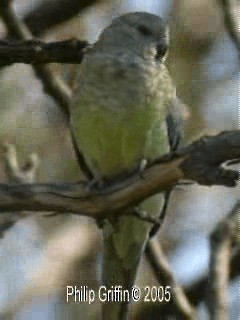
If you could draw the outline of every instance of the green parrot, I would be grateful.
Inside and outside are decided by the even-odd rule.
[[[178,120],[179,115],[175,90],[165,64],[169,41],[167,28],[160,17],[149,13],[141,12],[136,12],[123,15],[114,19],[109,27],[103,30],[97,42],[87,51],[79,68],[79,74],[78,87],[75,92],[70,109],[70,121],[74,142],[78,151],[79,159],[85,161],[83,166],[88,177],[93,179],[102,185],[141,169],[143,163],[150,163],[177,146],[180,135]],[[134,216],[124,215],[117,220],[109,219],[103,224],[104,253],[103,260],[103,284],[108,288],[120,286],[130,292],[134,285],[140,261],[152,227],[151,223],[142,220]],[[103,319],[127,319],[129,301],[122,301],[114,303],[103,303]],[[164,194],[157,194],[142,202],[138,207],[154,217],[158,217],[164,202]]]

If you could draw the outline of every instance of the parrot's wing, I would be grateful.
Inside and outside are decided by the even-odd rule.
[[[168,107],[168,113],[166,118],[168,134],[168,138],[171,152],[172,151],[176,151],[183,142],[183,128],[184,114],[183,105],[179,100],[178,98],[175,98]]]
[[[172,152],[176,151],[183,142],[183,132],[184,112],[184,108],[182,104],[177,97],[168,106],[168,112],[166,118],[167,127],[168,135],[168,139],[170,147],[170,151]],[[167,212],[168,204],[170,200],[170,196],[173,189],[173,188],[165,192],[165,195],[164,204],[161,210],[159,217],[160,221],[164,221]],[[160,223],[156,223],[152,228],[150,232],[149,237],[151,238],[156,235],[156,234],[160,227]]]
[[[71,136],[72,141],[74,150],[76,155],[78,164],[83,174],[90,180],[94,179],[93,178],[93,175],[87,165],[83,155],[79,149],[78,147],[73,133],[72,130],[70,130]]]

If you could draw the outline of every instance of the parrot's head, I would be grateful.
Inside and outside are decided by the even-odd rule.
[[[156,61],[161,63],[165,61],[169,43],[169,35],[168,28],[160,17],[156,15],[144,12],[134,12],[132,13],[128,13],[114,19],[113,20],[110,26],[103,30],[96,44],[97,48],[104,48],[109,47],[118,49],[120,48],[133,51],[138,55],[145,59],[153,59]]]

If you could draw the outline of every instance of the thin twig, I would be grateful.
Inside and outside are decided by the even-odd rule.
[[[211,236],[211,251],[210,262],[209,285],[209,298],[207,302],[211,320],[225,320],[229,319],[228,308],[228,286],[230,270],[231,246],[234,233],[236,230],[236,226],[235,215],[237,215],[240,207],[240,201],[238,201],[226,219],[218,224]]]
[[[4,156],[6,173],[9,183],[31,183],[36,182],[36,179],[39,168],[40,160],[36,154],[30,154],[28,158],[25,162],[23,166],[20,166],[17,157],[17,153],[15,148],[16,147],[10,144],[6,143],[4,145]],[[30,213],[22,211],[18,212],[11,211],[13,212],[1,213],[0,218],[0,238],[4,237],[4,233],[14,225],[17,221],[30,215]]]
[[[222,9],[224,20],[225,27],[236,48],[238,52],[239,58],[240,60],[240,43],[239,30],[237,30],[237,26],[236,28],[237,23],[234,18],[232,12],[231,0],[219,0],[219,3]]]
[[[164,203],[162,208],[160,212],[160,214],[153,226],[150,232],[149,237],[150,238],[154,237],[159,230],[165,219],[167,212],[169,202],[171,194],[173,190],[173,187],[172,189],[165,192],[164,199]]]
[[[54,98],[60,108],[68,121],[69,115],[69,111],[68,109],[72,94],[70,88],[66,84],[61,77],[54,74],[51,71],[47,66],[33,65],[33,67],[38,77],[42,82],[44,86],[44,91],[52,97]],[[15,13],[11,5],[12,0],[5,0],[0,2],[0,14],[9,32],[19,39],[26,40],[31,40],[32,38],[31,32],[28,29],[25,24],[21,22]]]
[[[44,248],[41,261],[30,271],[29,269],[28,279],[27,283],[16,294],[13,299],[9,299],[6,304],[1,306],[0,315],[0,319],[12,319],[17,318],[18,313],[24,308],[31,304],[38,299],[49,299],[58,295],[64,295],[70,302],[74,301],[74,296],[66,296],[66,288],[72,284],[79,283],[79,272],[76,270],[84,270],[84,278],[81,279],[81,284],[88,288],[93,285],[93,289],[97,290],[95,282],[90,273],[93,265],[97,262],[92,260],[94,255],[96,259],[96,251],[100,250],[100,246],[99,235],[95,228],[92,228],[88,225],[71,222],[59,228],[50,238]],[[83,275],[83,271],[80,273]],[[87,262],[87,271],[86,269]]]
[[[189,299],[194,306],[200,305],[205,299],[205,293],[208,292],[209,279],[208,276],[203,275],[203,277],[199,279],[188,287],[185,288],[185,291]],[[237,278],[240,274],[240,248],[235,247],[231,251],[230,272],[230,279],[233,280]]]
[[[149,241],[146,248],[145,253],[154,273],[157,280],[159,281],[160,285],[169,286],[172,293],[172,301],[177,312],[182,319],[195,319],[195,311],[188,300],[188,299],[180,285],[177,282],[172,272],[169,264],[164,254],[160,245],[159,241],[155,239]]]
[[[15,146],[11,144],[7,143],[5,143],[3,147],[4,149],[4,156],[6,172],[8,177],[9,182],[14,183],[32,183],[36,181],[37,172],[39,169],[40,164],[40,160],[37,154],[33,153],[29,155],[28,159],[25,162],[23,166],[20,166],[17,158],[17,154]]]

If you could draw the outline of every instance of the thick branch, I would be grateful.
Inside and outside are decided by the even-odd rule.
[[[84,50],[89,44],[85,41],[81,41],[74,39],[70,40],[62,41],[50,43],[45,43],[39,40],[31,40],[14,42],[8,41],[0,41],[0,67],[11,64],[16,63],[37,64],[54,63],[81,63],[84,54]]]
[[[132,175],[124,181],[120,181],[102,189],[96,189],[91,192],[86,188],[86,184],[36,184],[14,185],[0,185],[0,211],[24,210],[39,211],[71,212],[96,218],[103,216],[107,216],[110,212],[112,218],[114,213],[124,211],[127,207],[136,205],[142,200],[156,193],[165,191],[182,179],[191,179],[203,185],[216,185],[235,186],[237,182],[239,175],[238,171],[224,169],[220,166],[224,161],[240,158],[240,131],[233,131],[231,132],[224,132],[214,137],[205,137],[186,147],[176,153],[164,156],[150,166],[140,175],[139,173]]]

